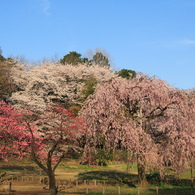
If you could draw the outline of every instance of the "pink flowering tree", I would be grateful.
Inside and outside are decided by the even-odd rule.
[[[8,160],[8,157],[14,157],[21,158],[27,154],[31,152],[31,150],[29,146],[31,146],[32,138],[31,133],[29,132],[23,119],[23,112],[18,111],[12,106],[2,101],[0,103],[0,136],[1,140],[0,149],[0,158],[6,161]],[[37,153],[43,155],[42,151],[44,147],[41,143],[42,138],[40,138],[39,134],[36,130],[35,126],[31,126],[32,132],[34,135],[35,149]]]
[[[37,156],[35,150],[32,150],[32,155],[34,162],[46,172],[49,178],[50,195],[55,195],[57,192],[55,177],[55,170],[64,157],[65,158],[68,152],[80,152],[81,150],[80,146],[80,142],[79,142],[84,134],[85,124],[80,117],[75,117],[73,113],[72,113],[60,106],[50,105],[45,112],[38,122],[39,127],[40,127],[39,131],[40,131],[44,134],[43,143],[47,143],[46,149],[47,153],[47,160],[46,158],[47,167],[42,163]],[[29,129],[31,133],[31,129],[29,125]]]
[[[62,160],[70,150],[78,152],[80,151],[79,144],[79,140],[84,132],[85,125],[81,119],[77,117],[77,118],[70,112],[63,108],[59,106],[53,105],[49,106],[43,115],[37,120],[33,117],[32,113],[28,111],[22,112],[17,111],[15,108],[2,102],[0,106],[1,114],[0,119],[1,131],[0,129],[1,141],[1,150],[0,154],[3,159],[6,159],[9,153],[16,154],[21,157],[27,154],[31,154],[31,159],[47,174],[49,181],[49,191],[50,195],[57,195],[57,189],[55,177],[55,171],[57,167]]]
[[[122,78],[116,78],[103,84],[97,89],[95,94],[89,97],[82,109],[79,115],[86,118],[88,126],[86,134],[87,134],[87,139],[85,147],[84,158],[90,156],[90,153],[94,152],[98,145],[105,144],[105,148],[112,150],[118,148],[124,148],[131,153],[137,162],[138,172],[138,181],[140,186],[147,187],[146,172],[146,167],[150,165],[152,167],[158,167],[162,174],[166,165],[171,164],[173,168],[179,170],[187,164],[191,153],[194,149],[195,140],[195,133],[193,123],[194,104],[190,111],[188,93],[178,89],[173,89],[169,84],[162,80],[155,77],[150,78],[146,75],[139,73],[136,78],[129,80]],[[100,142],[104,139],[104,143]]]

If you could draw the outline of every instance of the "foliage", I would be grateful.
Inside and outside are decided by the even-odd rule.
[[[93,56],[92,63],[98,64],[100,66],[105,67],[103,66],[108,66],[109,67],[110,66],[108,58],[100,52],[95,52],[97,53]]]
[[[87,58],[86,57],[82,58],[80,57],[83,56],[75,51],[71,51],[73,52],[68,52],[70,53],[66,55],[59,61],[61,64],[68,65],[66,64],[77,65],[83,63],[90,65],[94,64],[98,64],[100,66],[105,67],[103,66],[108,66],[108,67],[110,66],[108,57],[102,53],[103,52],[98,51],[93,55],[91,60],[90,60]]]
[[[94,154],[93,152],[93,156],[96,162],[96,165],[103,166],[107,166],[108,161],[110,160],[112,155],[111,151],[107,150],[104,149],[106,148],[96,148],[96,150]]]
[[[0,62],[7,60],[3,57],[2,53],[2,50],[0,46]]]
[[[89,95],[93,94],[96,88],[97,82],[96,78],[92,76],[88,78],[89,79],[84,80],[84,84],[82,92],[83,96],[82,101],[85,101]]]
[[[71,51],[73,52],[69,52],[69,54],[65,55],[60,61],[60,63],[65,65],[69,64],[76,65],[80,63],[84,63],[88,62],[88,59],[86,58],[81,58],[81,54],[80,54],[75,51]]]
[[[11,70],[15,62],[13,60],[4,58],[2,55],[2,51],[0,48],[0,99],[3,100],[7,100],[8,97],[10,97],[11,93],[15,91],[15,86],[12,77],[12,72]]]
[[[77,104],[72,104],[74,105],[70,105],[68,109],[69,111],[75,114],[75,116],[77,116],[79,111],[81,110],[81,105]]]
[[[195,148],[194,114],[194,99],[189,97],[189,93],[178,89],[173,89],[165,82],[155,77],[150,78],[146,75],[139,73],[136,78],[129,80],[122,78],[116,78],[103,84],[99,87],[94,95],[88,98],[80,113],[81,116],[85,117],[88,125],[84,158],[87,158],[91,152],[93,153],[99,143],[102,136],[105,136],[105,147],[108,149],[114,149],[121,146],[132,153],[132,156],[137,159],[138,169],[139,183],[143,184],[146,179],[145,174],[146,165],[149,166],[158,167],[161,171],[161,177],[163,177],[165,172],[163,171],[167,166],[170,161],[171,163],[171,167],[179,173],[183,167],[187,166]]]
[[[90,49],[85,53],[85,56],[87,56],[89,60],[88,63],[88,65],[97,64],[100,66],[114,66],[112,57],[111,56],[108,51],[102,48],[95,48],[94,50]]]
[[[117,71],[118,76],[129,79],[135,78],[136,76],[136,72],[132,70],[124,69],[120,70],[118,73]]]

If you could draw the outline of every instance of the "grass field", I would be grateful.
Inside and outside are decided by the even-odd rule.
[[[175,181],[173,180],[165,183],[161,183],[157,181],[155,175],[148,175],[150,185],[149,189],[139,189],[137,182],[137,169],[135,164],[127,174],[126,169],[126,164],[118,162],[108,164],[108,166],[96,166],[80,165],[79,161],[73,160],[68,160],[61,163],[56,171],[56,179],[58,183],[61,188],[61,194],[129,194],[186,194],[195,194],[195,189],[192,188],[191,176],[189,171],[185,171],[181,176],[180,180]],[[24,193],[33,194],[47,194],[47,187],[44,183],[40,183],[40,179],[47,176],[33,163],[25,159],[20,160],[11,158],[9,162],[0,161],[0,173],[6,173],[0,180],[8,180],[12,182],[12,190],[16,192],[12,194],[20,194]],[[0,185],[0,191],[4,190],[3,189],[3,185]],[[1,195],[4,192],[0,192]],[[43,189],[45,186],[46,190]]]

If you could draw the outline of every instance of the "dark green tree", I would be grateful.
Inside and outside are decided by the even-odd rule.
[[[65,55],[60,61],[61,64],[66,64],[64,65],[68,64],[77,65],[79,63],[84,63],[88,62],[88,58],[81,58],[81,54],[80,54],[75,51],[71,51],[73,52],[69,52],[69,54]]]
[[[7,59],[3,57],[2,52],[1,46],[0,48],[0,62],[1,62],[6,60]]]
[[[97,81],[95,77],[92,76],[90,77],[86,80],[84,82],[83,91],[82,89],[83,97],[82,99],[81,97],[81,101],[84,102],[87,98],[88,96],[94,93],[97,83]]]
[[[132,70],[124,69],[120,70],[118,73],[117,71],[118,76],[128,79],[131,79],[136,77],[136,72]]]
[[[85,58],[81,58],[81,63],[88,63],[91,62],[87,59],[89,58],[84,57]]]
[[[14,61],[13,60],[9,58],[7,59],[3,57],[1,47],[0,50],[0,100],[6,100],[11,94],[14,91],[15,87],[15,86],[12,79],[11,74],[11,69],[14,63]]]
[[[102,52],[96,52],[96,53],[93,57],[92,62],[96,64],[99,64],[101,66],[110,66],[108,58],[104,55],[103,56]]]

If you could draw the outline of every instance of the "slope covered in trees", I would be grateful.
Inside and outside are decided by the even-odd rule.
[[[1,69],[0,74],[1,100],[4,94],[9,97],[9,101],[14,107],[4,103],[0,103],[0,109],[1,113],[0,118],[1,127],[0,132],[2,147],[1,145],[0,157],[6,159],[6,155],[7,151],[11,151],[15,154],[19,155],[22,150],[32,154],[32,157],[39,167],[47,173],[51,180],[52,194],[57,194],[55,183],[54,170],[64,156],[67,148],[61,145],[69,143],[76,149],[78,145],[78,139],[82,138],[82,147],[84,148],[83,159],[90,162],[92,155],[97,163],[98,154],[97,150],[104,152],[127,151],[128,155],[128,163],[136,161],[138,169],[138,177],[140,185],[144,186],[147,183],[146,178],[146,168],[150,168],[151,170],[158,169],[162,179],[165,175],[167,169],[171,168],[178,174],[186,167],[193,164],[195,151],[195,95],[194,91],[185,91],[173,88],[167,83],[162,80],[155,77],[150,77],[134,71],[124,69],[118,72],[113,72],[109,66],[108,61],[104,56],[97,54],[93,59],[96,63],[82,61],[81,56],[71,52],[64,57],[64,63],[56,63],[46,62],[38,66],[34,66],[4,59],[0,54],[1,59],[0,63]],[[46,147],[47,157],[47,167],[44,166],[32,147],[35,143],[34,134],[38,145]],[[80,110],[79,115],[83,117],[84,122],[78,122],[74,114],[69,112],[70,110],[76,113]],[[51,108],[49,113],[47,108],[52,103],[61,104],[59,108]],[[52,157],[58,154],[57,164],[52,168]],[[31,110],[30,115],[24,115],[23,110]],[[70,129],[64,128],[75,122],[77,125],[70,125]],[[11,67],[6,65],[5,61],[11,63]],[[87,128],[81,128],[81,124],[84,127],[86,122]],[[74,132],[73,138],[69,130]],[[79,133],[79,129],[82,129],[82,133]],[[16,107],[21,111],[16,111]],[[78,56],[74,59],[72,56]],[[12,132],[11,126],[14,127]],[[8,147],[5,143],[9,143]]]

